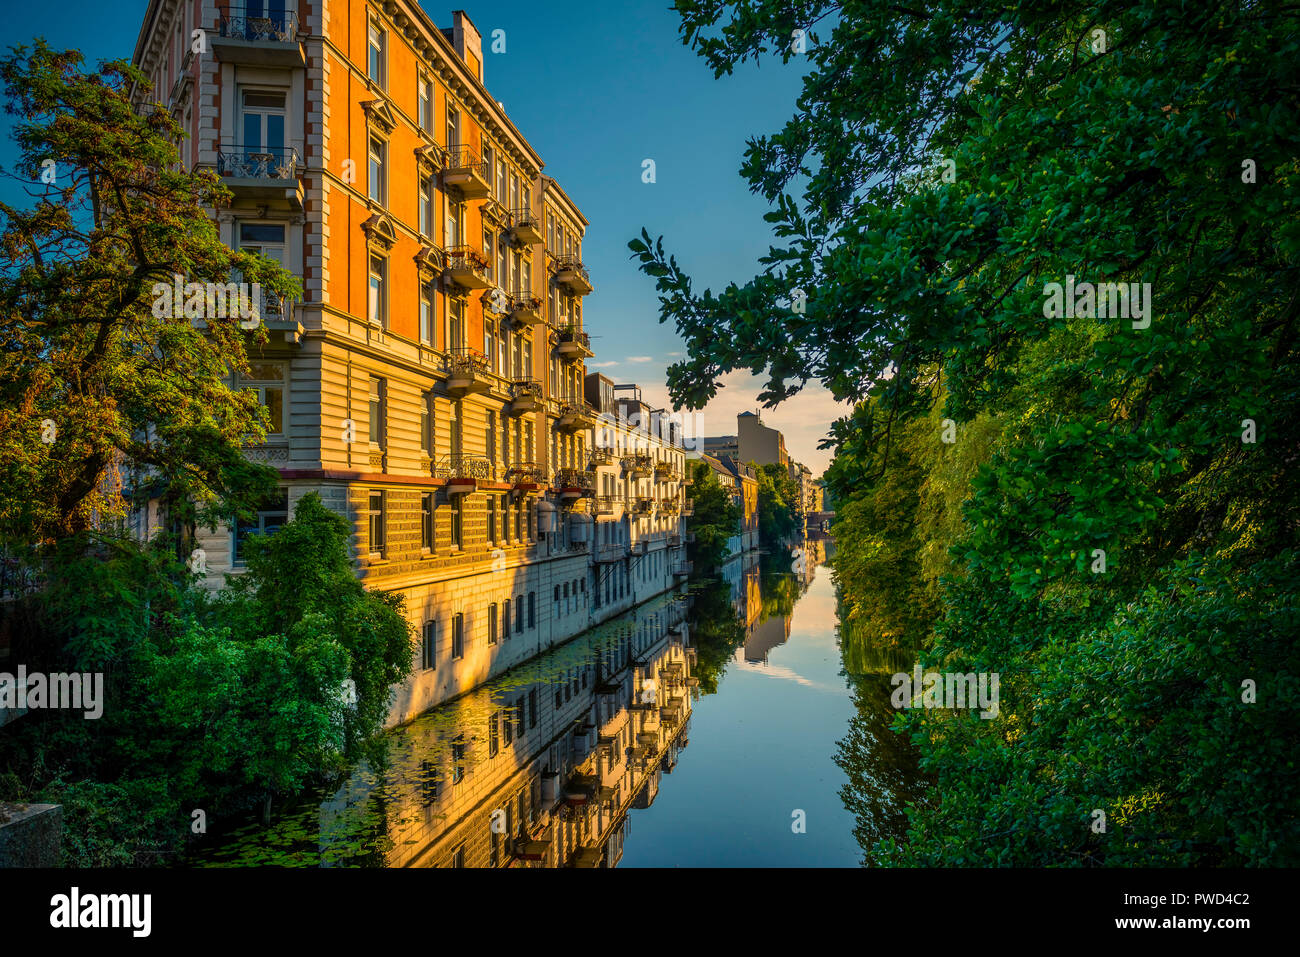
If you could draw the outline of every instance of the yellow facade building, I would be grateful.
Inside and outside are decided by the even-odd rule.
[[[298,498],[313,491],[352,523],[357,573],[369,587],[401,593],[419,638],[414,676],[396,691],[388,723],[400,724],[681,580],[681,483],[650,482],[648,496],[663,557],[634,553],[635,538],[614,560],[597,562],[592,540],[597,488],[588,484],[599,411],[586,397],[585,361],[593,355],[584,323],[584,300],[594,289],[582,256],[587,221],[483,83],[484,39],[463,10],[441,29],[415,1],[249,0],[240,5],[201,0],[150,0],[133,59],[186,130],[183,163],[216,171],[234,195],[229,207],[213,211],[225,243],[273,257],[302,279],[301,302],[267,300],[260,311],[271,341],[250,353],[251,374],[233,385],[256,391],[271,419],[271,432],[246,454],[279,470],[280,487],[253,522],[219,529],[200,540],[213,588],[241,569],[240,543],[287,521]],[[646,435],[657,456],[681,461],[681,438]],[[615,578],[623,585],[618,602],[604,602],[606,585]]]

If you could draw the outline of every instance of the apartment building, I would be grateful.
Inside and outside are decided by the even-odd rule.
[[[358,576],[371,588],[400,593],[420,638],[415,676],[398,690],[388,723],[400,723],[589,628],[606,608],[623,607],[677,581],[666,557],[635,592],[624,579],[642,569],[624,563],[614,605],[604,601],[611,579],[592,559],[589,509],[574,505],[595,493],[572,479],[587,468],[598,414],[583,398],[590,339],[583,327],[583,300],[594,289],[581,257],[587,221],[484,85],[484,38],[463,10],[441,29],[415,0],[343,3],[336,0],[248,0],[242,5],[204,0],[150,0],[133,59],[187,132],[182,162],[215,171],[234,195],[230,205],[213,212],[225,243],[274,258],[303,280],[303,301],[264,300],[260,317],[271,341],[250,347],[250,374],[232,384],[256,392],[272,420],[270,433],[246,454],[279,470],[280,486],[252,521],[203,535],[208,580],[214,588],[241,568],[240,544],[287,521],[298,498],[312,491],[351,522]]]
[[[729,456],[718,457],[708,453],[692,451],[688,457],[693,461],[701,461],[708,466],[717,480],[729,493],[739,513],[736,533],[728,539],[728,558],[759,548],[758,501],[758,482],[756,470],[752,466],[741,464]]]

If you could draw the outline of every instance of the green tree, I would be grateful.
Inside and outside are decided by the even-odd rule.
[[[711,468],[705,461],[690,462],[692,482],[691,490],[694,512],[687,526],[696,538],[688,550],[697,574],[713,574],[728,554],[727,540],[739,533],[740,512],[733,500],[730,490],[722,486]]]
[[[84,73],[76,51],[58,53],[38,40],[33,48],[15,47],[0,62],[19,157],[12,173],[27,182],[36,204],[28,210],[0,204],[0,541],[41,544],[84,531],[97,519],[122,514],[122,487],[149,485],[184,528],[244,506],[266,490],[269,472],[240,455],[241,440],[263,434],[267,421],[252,392],[233,391],[225,381],[230,372],[247,371],[246,345],[267,341],[264,326],[246,332],[240,316],[204,308],[202,328],[180,310],[155,310],[154,285],[184,281],[227,284],[236,273],[272,294],[297,295],[298,281],[271,260],[222,244],[211,212],[231,197],[212,170],[186,170],[180,161],[181,128],[161,103],[139,112],[129,99],[132,86],[150,92],[146,78],[126,62],[114,61]]]
[[[751,462],[758,480],[758,516],[759,538],[765,547],[776,548],[797,536],[801,531],[798,515],[799,494],[797,485],[782,466],[775,464],[758,465]]]
[[[778,134],[751,139],[742,174],[770,202],[777,241],[752,279],[703,294],[648,230],[629,247],[659,288],[662,316],[686,339],[690,357],[668,371],[674,401],[697,408],[715,395],[719,376],[738,368],[768,371],[763,401],[776,404],[816,378],[855,410],[831,429],[837,459],[829,477],[847,544],[835,561],[852,603],[881,628],[922,636],[926,666],[1002,675],[1000,719],[911,710],[896,725],[919,742],[941,798],[914,808],[905,841],[884,841],[871,857],[891,863],[1076,864],[1277,864],[1295,861],[1300,774],[1276,749],[1297,717],[1298,652],[1287,638],[1296,596],[1300,490],[1291,450],[1300,445],[1295,328],[1300,285],[1298,197],[1300,14],[1283,5],[1105,3],[984,8],[961,4],[678,2],[683,35],[719,76],[750,59],[796,60],[806,71],[796,113]],[[1098,311],[1095,283],[1123,283],[1140,314]],[[1264,674],[1272,693],[1246,705],[1242,680]],[[1094,809],[1106,810],[1112,826],[1104,836],[1090,829]],[[794,29],[809,30],[806,57],[789,42]],[[921,608],[889,608],[912,592],[924,600]],[[887,586],[877,598],[857,592],[872,581]],[[791,309],[795,289],[806,292],[806,309]]]

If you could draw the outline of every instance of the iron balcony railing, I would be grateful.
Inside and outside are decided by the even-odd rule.
[[[434,478],[452,479],[457,478],[470,478],[488,480],[494,480],[494,469],[492,463],[485,456],[453,453],[442,457],[431,469],[431,473]]]
[[[297,16],[295,12],[282,11],[276,12],[266,11],[267,15],[263,15],[264,8],[261,4],[253,6],[233,7],[219,18],[218,28],[220,37],[258,42],[296,42],[298,29]]]
[[[571,326],[567,326],[557,330],[557,343],[561,344],[568,343],[579,343],[586,351],[591,351],[590,336],[586,332]]]
[[[462,375],[484,375],[489,372],[490,366],[487,356],[477,350],[462,347],[450,350],[447,355],[446,364],[448,373]]]
[[[639,454],[624,456],[622,460],[622,465],[624,469],[630,472],[650,472],[653,467],[653,463],[652,459],[649,455]]]
[[[617,459],[612,449],[606,448],[595,448],[590,451],[590,463],[592,467],[603,466],[608,466],[614,464]]]
[[[295,147],[272,147],[238,144],[227,144],[219,147],[217,155],[218,175],[227,177],[275,180],[291,180],[297,178],[301,159]]]
[[[674,480],[679,477],[680,473],[675,465],[668,462],[660,461],[655,464],[654,469],[657,478],[664,480]]]
[[[510,220],[512,228],[523,228],[530,227],[540,232],[541,220],[540,216],[527,206],[522,208],[514,209],[510,210]]]
[[[524,398],[534,398],[540,402],[543,398],[543,391],[541,383],[532,379],[517,379],[510,383],[510,394],[512,401]]]
[[[463,170],[475,172],[490,182],[491,172],[476,150],[467,145],[455,145],[447,147],[445,151],[446,161],[445,172],[453,172]]]
[[[447,269],[466,268],[471,269],[476,273],[486,276],[490,274],[490,263],[485,255],[477,248],[467,245],[457,245],[444,250]]]
[[[556,471],[552,485],[557,488],[579,488],[585,490],[594,490],[596,482],[596,477],[594,473],[583,469],[565,468]]]
[[[573,273],[590,283],[590,273],[581,260],[571,255],[562,255],[556,258],[555,266],[558,273],[572,272]]]
[[[542,484],[546,482],[546,470],[535,463],[518,462],[506,470],[505,475],[508,481],[516,485]]]

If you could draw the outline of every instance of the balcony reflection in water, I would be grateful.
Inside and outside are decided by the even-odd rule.
[[[686,616],[690,598],[678,593],[654,600],[516,669],[499,680],[427,714],[390,736],[389,767],[380,774],[359,773],[321,808],[321,859],[341,858],[327,847],[332,832],[354,841],[356,824],[337,821],[368,805],[367,819],[382,832],[367,862],[389,867],[611,867],[618,864],[630,828],[629,810],[649,807],[686,742],[694,699],[698,696]]]

